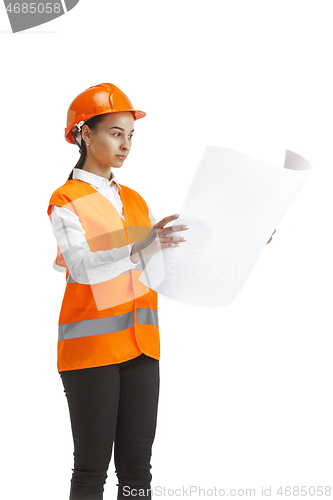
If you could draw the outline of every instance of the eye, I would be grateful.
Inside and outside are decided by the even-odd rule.
[[[112,134],[115,136],[118,136],[122,134],[119,132],[117,133]],[[132,140],[132,138],[134,134],[130,134],[129,136]]]

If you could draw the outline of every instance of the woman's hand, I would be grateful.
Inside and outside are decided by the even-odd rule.
[[[276,229],[275,229],[270,238],[266,244],[270,243],[272,241],[272,237],[273,235],[276,231]]]
[[[165,248],[178,247],[180,242],[186,241],[185,237],[172,236],[172,233],[189,229],[186,225],[172,226],[165,228],[164,226],[171,221],[177,219],[177,214],[163,218],[153,226],[146,238],[134,244],[132,248],[131,257],[132,262],[137,263],[142,259],[138,252],[141,252],[142,258],[148,258],[159,252],[161,250]]]

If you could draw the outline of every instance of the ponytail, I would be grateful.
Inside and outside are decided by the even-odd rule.
[[[85,163],[87,155],[87,147],[85,142],[81,137],[81,142],[80,157],[77,163],[71,172],[67,180],[69,180],[73,179],[73,176],[74,168],[82,169]]]

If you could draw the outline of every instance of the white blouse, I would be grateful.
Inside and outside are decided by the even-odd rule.
[[[109,280],[130,269],[138,265],[131,261],[130,254],[134,243],[122,247],[104,251],[91,252],[85,237],[85,231],[82,226],[79,217],[70,210],[62,206],[53,205],[51,213],[52,229],[58,245],[62,253],[71,276],[74,281],[83,284],[93,284]],[[122,202],[118,190],[121,189],[116,179],[113,171],[110,180],[98,175],[74,167],[73,174],[73,179],[78,179],[88,183],[96,189],[112,203],[121,217],[125,220]],[[61,272],[66,272],[66,269],[57,265],[54,260],[53,265],[54,269]],[[150,208],[148,207],[152,227],[156,223],[155,219]]]

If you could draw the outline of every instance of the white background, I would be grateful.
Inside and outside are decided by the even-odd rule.
[[[2,315],[2,453],[5,464],[3,484],[11,485],[6,499],[22,498],[67,500],[73,464],[73,446],[67,402],[56,364],[57,326],[66,277],[51,268],[57,249],[46,210],[52,192],[66,181],[79,156],[78,148],[64,141],[67,111],[72,100],[87,87],[104,82],[114,83],[130,98],[135,108],[147,112],[146,118],[136,121],[131,155],[116,173],[118,181],[138,191],[152,208],[156,220],[180,212],[187,189],[206,146],[227,147],[273,164],[283,165],[286,148],[308,159],[313,169],[279,225],[271,243],[267,245],[236,301],[219,309],[188,306],[159,296],[161,351],[160,369],[161,379],[157,429],[152,458],[152,488],[168,488],[170,497],[176,488],[195,486],[207,489],[256,488],[256,496],[261,497],[261,487],[272,487],[272,498],[282,498],[274,493],[279,486],[333,486],[332,381],[332,226],[333,142],[332,3],[328,1],[167,1],[81,1],[72,11],[50,23],[13,35],[3,6],[0,10],[1,77],[2,231],[3,308]],[[117,480],[112,457],[104,498],[116,498]]]

